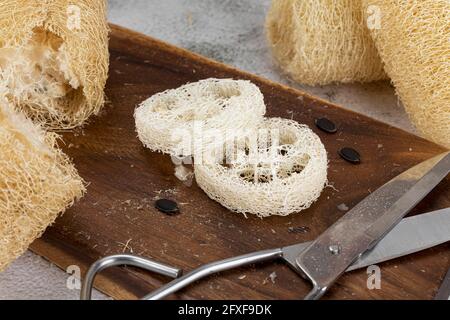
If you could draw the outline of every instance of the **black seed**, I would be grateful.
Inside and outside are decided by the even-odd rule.
[[[179,212],[179,209],[177,203],[171,200],[165,199],[160,199],[155,202],[155,207],[160,211],[169,215],[174,215]]]
[[[347,147],[344,147],[346,148],[342,148],[339,152],[339,155],[345,160],[349,162],[354,164],[358,164],[361,162],[360,155],[357,151],[351,148]]]
[[[316,119],[315,122],[316,126],[321,130],[328,133],[336,133],[337,131],[336,125],[333,122],[326,118],[318,118],[320,119]]]

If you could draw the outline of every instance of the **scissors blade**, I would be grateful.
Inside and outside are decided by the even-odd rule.
[[[402,219],[402,221],[396,226],[371,250],[365,254],[351,265],[346,271],[351,271],[397,258],[433,247],[444,243],[450,241],[450,208],[439,210]],[[307,248],[313,242],[306,242],[282,248],[283,258],[295,271],[300,271],[296,263],[297,256]]]
[[[306,299],[319,299],[343,272],[367,251],[375,246],[389,231],[443,179],[447,176],[450,170],[450,152],[446,152],[419,164],[399,175],[369,195],[323,233],[305,250],[297,257],[296,262],[303,274],[313,282],[314,288]]]
[[[450,269],[449,269],[445,277],[441,286],[438,291],[437,295],[435,296],[434,300],[450,300]]]
[[[427,249],[449,241],[450,241],[450,208],[444,209],[403,219],[400,223],[381,240],[375,247],[352,264],[346,271],[350,271],[387,261]]]

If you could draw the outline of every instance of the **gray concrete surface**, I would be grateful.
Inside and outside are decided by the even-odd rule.
[[[282,83],[297,87],[350,109],[352,109],[411,132],[415,132],[394,94],[392,87],[386,82],[367,84],[337,85],[318,87],[307,87],[294,84],[281,74],[273,62],[265,40],[263,25],[265,16],[271,0],[109,0],[109,21],[133,29],[245,70]],[[0,275],[0,299],[77,299],[80,291],[67,289],[66,283],[68,275],[43,259],[28,251]],[[94,297],[100,299],[108,298],[97,291]]]

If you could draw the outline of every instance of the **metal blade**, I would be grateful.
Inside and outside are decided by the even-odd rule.
[[[405,218],[386,235],[374,248],[364,255],[349,267],[346,271],[351,271],[400,257],[430,248],[444,243],[450,241],[450,208],[439,210],[419,215],[413,217]],[[311,242],[306,242],[282,248],[283,258],[293,269],[300,271],[296,263],[296,257],[313,243]]]
[[[351,271],[393,259],[430,248],[446,242],[450,241],[450,208],[444,209],[404,219],[391,231],[371,250],[365,254],[348,268],[346,271]]]
[[[434,300],[450,300],[450,269],[449,269],[445,277],[441,286],[438,291],[437,295],[435,296]]]
[[[319,299],[343,272],[366,251],[373,248],[389,231],[450,172],[450,152],[445,153],[423,162],[404,172],[381,187],[368,196],[323,233],[304,251],[298,256],[296,261],[298,266],[302,271],[313,283],[315,289],[305,298],[310,299]]]

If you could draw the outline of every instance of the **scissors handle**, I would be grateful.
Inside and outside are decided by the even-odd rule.
[[[176,278],[181,275],[182,271],[176,268],[144,258],[132,255],[122,254],[105,257],[97,261],[89,268],[82,285],[80,297],[81,300],[90,300],[92,292],[93,284],[96,275],[103,270],[110,267],[122,265],[134,266],[166,276],[173,278]]]
[[[207,264],[200,267],[190,272],[185,275],[174,280],[158,289],[143,297],[142,300],[158,300],[178,291],[192,283],[210,275],[220,272],[259,262],[277,259],[282,257],[283,253],[282,248],[276,248],[278,249],[264,250],[227,259]]]

